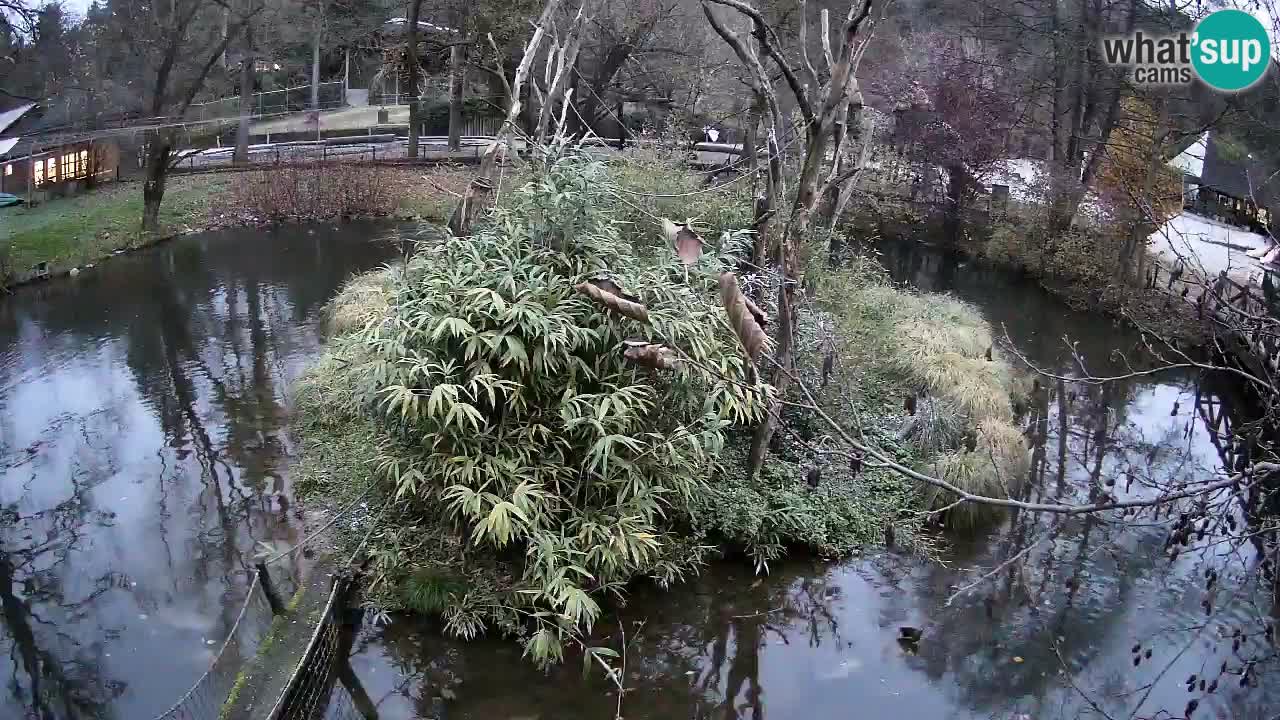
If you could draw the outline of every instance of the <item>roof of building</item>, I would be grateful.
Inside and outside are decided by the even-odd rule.
[[[1179,154],[1169,161],[1169,165],[1198,180],[1203,172],[1204,163],[1209,134],[1205,132],[1198,137],[1187,138],[1188,145]]]
[[[29,103],[20,105],[0,113],[0,135],[2,135],[30,110],[36,107],[36,103]]]
[[[1241,199],[1253,199],[1257,204],[1265,206],[1280,200],[1280,168],[1271,167],[1244,149],[1237,149],[1220,139],[1217,133],[1211,133],[1206,146],[1200,180],[1202,185]]]

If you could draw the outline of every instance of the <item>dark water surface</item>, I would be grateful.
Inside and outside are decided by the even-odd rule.
[[[837,564],[793,560],[759,581],[745,564],[722,563],[670,593],[639,589],[620,620],[629,644],[621,712],[627,718],[1103,718],[1182,718],[1189,699],[1199,701],[1193,716],[1270,720],[1280,715],[1275,647],[1262,639],[1263,624],[1276,610],[1271,594],[1232,578],[1257,563],[1256,549],[1206,541],[1172,562],[1162,552],[1170,518],[1145,516],[1138,529],[1121,527],[1114,517],[1065,518],[1022,513],[998,530],[949,549],[945,566],[887,553]],[[1138,483],[1126,490],[1125,473],[1161,478],[1208,478],[1221,468],[1220,440],[1207,430],[1205,418],[1229,413],[1234,390],[1186,372],[1092,388],[1064,383],[1023,421],[1038,436],[1027,494],[1031,501],[1087,502],[1099,498],[1108,477],[1120,479],[1110,490],[1122,498],[1151,494]],[[512,642],[487,638],[466,645],[441,637],[430,622],[404,621],[365,631],[353,663],[384,718],[613,718],[619,698],[601,672],[586,679],[577,663],[544,674],[530,666]],[[1138,337],[1097,316],[1071,312],[1050,295],[1001,273],[963,266],[914,245],[887,245],[882,259],[895,277],[926,290],[949,291],[974,304],[1034,362],[1069,375],[1077,373],[1062,338],[1068,335],[1096,375],[1120,371],[1110,351],[1131,349]],[[1203,570],[1218,567],[1224,578],[1206,616]],[[918,652],[902,647],[897,640],[902,624],[924,629]],[[1012,557],[1018,560],[967,592],[951,597]],[[1239,627],[1248,637],[1238,650],[1220,636]],[[1251,660],[1253,687],[1241,689],[1238,671]],[[1214,693],[1199,692],[1198,679],[1220,680]],[[605,626],[612,647],[621,647],[622,631]],[[1198,677],[1192,693],[1184,684],[1193,673]]]
[[[148,720],[168,708],[205,671],[242,601],[252,555],[258,549],[295,542],[301,522],[269,495],[288,491],[287,388],[321,346],[317,312],[351,273],[378,265],[399,252],[393,244],[369,239],[397,234],[375,226],[349,225],[338,228],[225,231],[184,238],[152,250],[115,258],[79,276],[0,296],[0,673],[0,718],[110,718]]]
[[[254,548],[296,541],[301,522],[269,496],[288,489],[287,387],[319,349],[318,310],[348,275],[393,257],[398,248],[368,240],[397,233],[354,224],[338,230],[212,233],[113,261],[82,276],[0,298],[0,668],[4,675],[0,717],[149,719],[164,709],[204,670],[239,606]],[[887,553],[837,564],[793,560],[758,580],[746,565],[723,562],[668,594],[640,587],[619,619],[629,641],[621,713],[628,718],[952,718],[1181,717],[1188,699],[1200,699],[1194,716],[1271,720],[1280,714],[1275,648],[1262,640],[1262,622],[1276,611],[1271,594],[1233,579],[1257,563],[1256,549],[1206,541],[1172,562],[1161,552],[1169,517],[1145,517],[1141,528],[1124,528],[1111,517],[1069,519],[1018,513],[997,531],[951,548],[943,565]],[[1139,484],[1126,490],[1125,474],[1206,478],[1222,467],[1221,443],[1206,427],[1206,418],[1230,413],[1234,389],[1188,372],[1094,388],[1063,384],[1024,420],[1036,442],[1028,498],[1088,502],[1114,477],[1119,497],[1149,493]],[[381,718],[613,718],[620,700],[605,677],[571,664],[545,674],[533,668],[510,641],[485,638],[467,645],[442,637],[430,622],[402,621],[363,631],[353,663]],[[1070,312],[1045,293],[997,273],[958,265],[913,246],[884,247],[894,277],[971,300],[1036,363],[1074,373],[1061,337],[1068,334],[1098,374],[1115,368],[1110,351],[1133,347],[1135,336],[1098,317]],[[1209,615],[1202,609],[1204,568],[1224,572]],[[1184,684],[1190,674],[1220,681],[1216,693],[1188,693]],[[916,653],[897,644],[902,624],[924,629]],[[1253,688],[1241,689],[1236,673],[1252,659]],[[1237,650],[1219,636],[1236,628],[1248,635]],[[967,592],[955,593],[1011,558],[1019,558]],[[603,640],[619,648],[622,633],[610,622]]]

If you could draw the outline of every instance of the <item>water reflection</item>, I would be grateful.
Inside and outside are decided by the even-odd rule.
[[[288,491],[286,468],[291,448],[285,429],[287,388],[319,347],[318,311],[348,275],[393,257],[397,247],[367,240],[378,232],[364,225],[335,228],[218,232],[176,241],[153,251],[117,258],[78,278],[23,290],[0,300],[0,641],[6,690],[0,698],[0,718],[150,718],[169,707],[206,668],[243,598],[247,564],[256,547],[293,542],[301,522],[278,511],[271,494]]]
[[[1274,599],[1253,581],[1257,552],[1215,543],[1212,533],[1171,562],[1163,546],[1177,511],[1121,519],[1118,515],[1074,517],[1019,512],[991,534],[951,546],[941,564],[887,554],[833,566],[796,560],[761,581],[744,565],[725,561],[670,593],[640,588],[599,640],[618,648],[625,628],[628,646],[622,714],[628,718],[769,718],[924,717],[967,718],[1182,717],[1188,700],[1197,699],[1196,717],[1272,718],[1280,707],[1275,648],[1261,633]],[[1223,414],[1230,418],[1235,390],[1219,378],[1175,373],[1096,386],[1075,382],[1047,383],[1021,421],[1035,446],[1024,498],[1030,501],[1079,503],[1154,496],[1170,483],[1212,478],[1223,465]],[[531,667],[513,643],[496,638],[463,645],[442,637],[429,622],[405,620],[365,632],[356,649],[355,666],[383,718],[612,718],[620,699],[606,678],[567,665],[544,674]],[[1138,337],[1110,322],[1067,309],[1037,288],[997,272],[964,266],[913,247],[885,246],[883,258],[896,277],[932,290],[948,290],[973,303],[1036,364],[1072,377],[1078,371],[1062,337],[1069,336],[1094,373],[1112,373],[1124,367],[1112,350],[1133,348]],[[1226,579],[1212,595],[1212,612],[1204,612],[1204,570],[1218,567]],[[917,647],[897,642],[902,625],[923,630]],[[1230,635],[1237,626],[1250,637],[1236,649]],[[1220,680],[1212,693],[1200,690],[1198,679]],[[1239,671],[1249,666],[1252,687],[1241,688]],[[1213,501],[1236,502],[1226,493]]]

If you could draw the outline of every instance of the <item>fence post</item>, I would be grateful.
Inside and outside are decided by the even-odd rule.
[[[256,564],[256,568],[260,584],[267,599],[273,615],[281,615],[285,614],[285,608],[278,594],[264,562],[260,562]]]

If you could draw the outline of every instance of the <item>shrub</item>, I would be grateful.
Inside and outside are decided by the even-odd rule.
[[[326,309],[326,329],[330,335],[341,335],[362,329],[371,322],[383,318],[389,308],[393,270],[380,272],[371,272],[356,277],[346,284]]]
[[[639,261],[611,218],[614,189],[602,164],[575,158],[560,160],[516,190],[484,229],[467,239],[447,238],[423,247],[404,269],[348,288],[338,310],[346,326],[364,324],[353,340],[370,356],[359,367],[356,400],[374,414],[389,439],[382,450],[379,470],[404,515],[430,525],[442,509],[469,546],[500,558],[515,559],[514,593],[500,602],[454,591],[445,616],[451,630],[467,636],[481,630],[489,619],[508,627],[533,622],[525,647],[538,660],[556,659],[567,636],[588,630],[600,612],[598,597],[643,574],[673,580],[697,558],[682,552],[676,523],[689,521],[689,505],[715,467],[728,425],[757,419],[760,397],[733,382],[744,377],[743,361],[714,294],[714,260],[692,268]],[[607,313],[573,287],[605,273],[620,287],[636,291],[650,312],[648,325]],[[448,569],[408,561],[408,568],[389,568],[409,603],[426,598],[432,608],[441,605],[438,578],[451,576]],[[679,347],[693,359],[673,371],[653,371],[623,359],[624,341],[640,339]],[[382,282],[390,284],[385,311],[376,297]]]
[[[447,135],[449,130],[449,122],[450,106],[447,99],[423,100],[420,118],[426,135]],[[480,117],[502,117],[503,113],[494,103],[486,98],[469,97],[463,100],[462,110],[464,119]]]
[[[842,308],[834,313],[847,356],[870,356],[864,367],[883,367],[876,375],[865,373],[854,382],[885,388],[880,412],[901,413],[904,392],[923,394],[914,417],[905,418],[897,436],[912,444],[917,457],[927,458],[941,452],[925,469],[971,493],[1002,496],[1021,485],[1029,452],[1020,432],[1011,426],[1014,399],[1026,393],[1023,378],[1015,374],[994,347],[989,326],[976,309],[950,296],[917,294],[889,285],[882,274],[861,260],[846,272],[833,275],[820,295]],[[948,511],[948,522],[955,527],[972,528],[1003,516],[1000,509],[968,503]],[[950,505],[956,497],[925,483],[920,486],[926,508],[936,510]],[[961,448],[963,436],[974,433],[978,446],[973,453]],[[988,348],[992,348],[993,360],[985,360]]]
[[[1029,466],[1029,457],[1022,433],[1007,422],[999,419],[988,419],[978,423],[976,444],[974,451],[958,450],[942,454],[936,458],[929,469],[938,477],[970,493],[998,497],[1007,497],[1015,494],[1024,486]],[[1004,509],[996,506],[974,503],[954,504],[957,498],[954,494],[931,485],[925,485],[923,489],[925,508],[938,512],[946,507],[946,522],[949,527],[960,530],[974,530],[988,525],[1004,517]]]
[[[708,241],[715,242],[721,233],[750,228],[753,217],[750,178],[740,175],[731,175],[712,180],[710,175],[689,171],[676,152],[658,147],[641,147],[628,151],[624,159],[610,165],[610,172],[617,190],[626,202],[614,202],[622,233],[648,247],[664,243],[663,237],[653,217],[666,217],[678,221],[692,219]]]
[[[645,244],[617,217],[629,211],[616,184],[642,180],[627,168],[571,158],[532,167],[505,189],[500,206],[473,237],[426,239],[405,265],[352,281],[329,308],[333,338],[323,360],[300,383],[297,400],[304,437],[300,487],[344,495],[372,474],[391,503],[371,540],[372,590],[378,603],[444,615],[447,630],[467,638],[491,626],[521,637],[528,653],[541,662],[560,659],[566,641],[580,642],[610,596],[621,596],[628,581],[645,576],[665,584],[679,579],[721,546],[744,549],[761,571],[793,545],[835,556],[880,541],[891,522],[901,545],[921,548],[918,486],[882,466],[853,469],[845,457],[829,452],[828,429],[809,411],[791,407],[760,477],[745,476],[747,433],[734,428],[759,420],[765,388],[743,390],[744,363],[717,301],[714,274],[733,259],[706,252],[694,266],[683,266],[664,243]],[[899,326],[909,321],[952,342],[929,338],[928,347],[982,355],[991,333],[971,309],[951,301],[895,291],[873,261],[854,257],[847,268],[817,277],[817,302],[799,306],[796,372],[819,393],[819,403],[849,427],[863,418],[866,433],[908,466],[954,448],[957,436],[977,422],[938,388],[925,411],[939,422],[908,439],[898,436],[902,392],[930,386],[922,365],[905,359]],[[572,289],[577,283],[605,277],[648,307],[648,324],[614,316]],[[670,344],[690,355],[673,371],[631,365],[621,354],[627,340]],[[840,360],[828,384],[819,376],[825,349],[833,346]],[[744,287],[765,286],[761,304],[769,305],[768,278],[743,277]],[[815,490],[805,483],[806,472],[817,466],[822,479]]]
[[[241,174],[238,181],[232,185],[231,200],[234,211],[262,221],[313,220],[349,217],[390,215],[396,208],[394,173],[391,169],[340,164],[315,163],[283,166],[267,171],[252,171]]]

